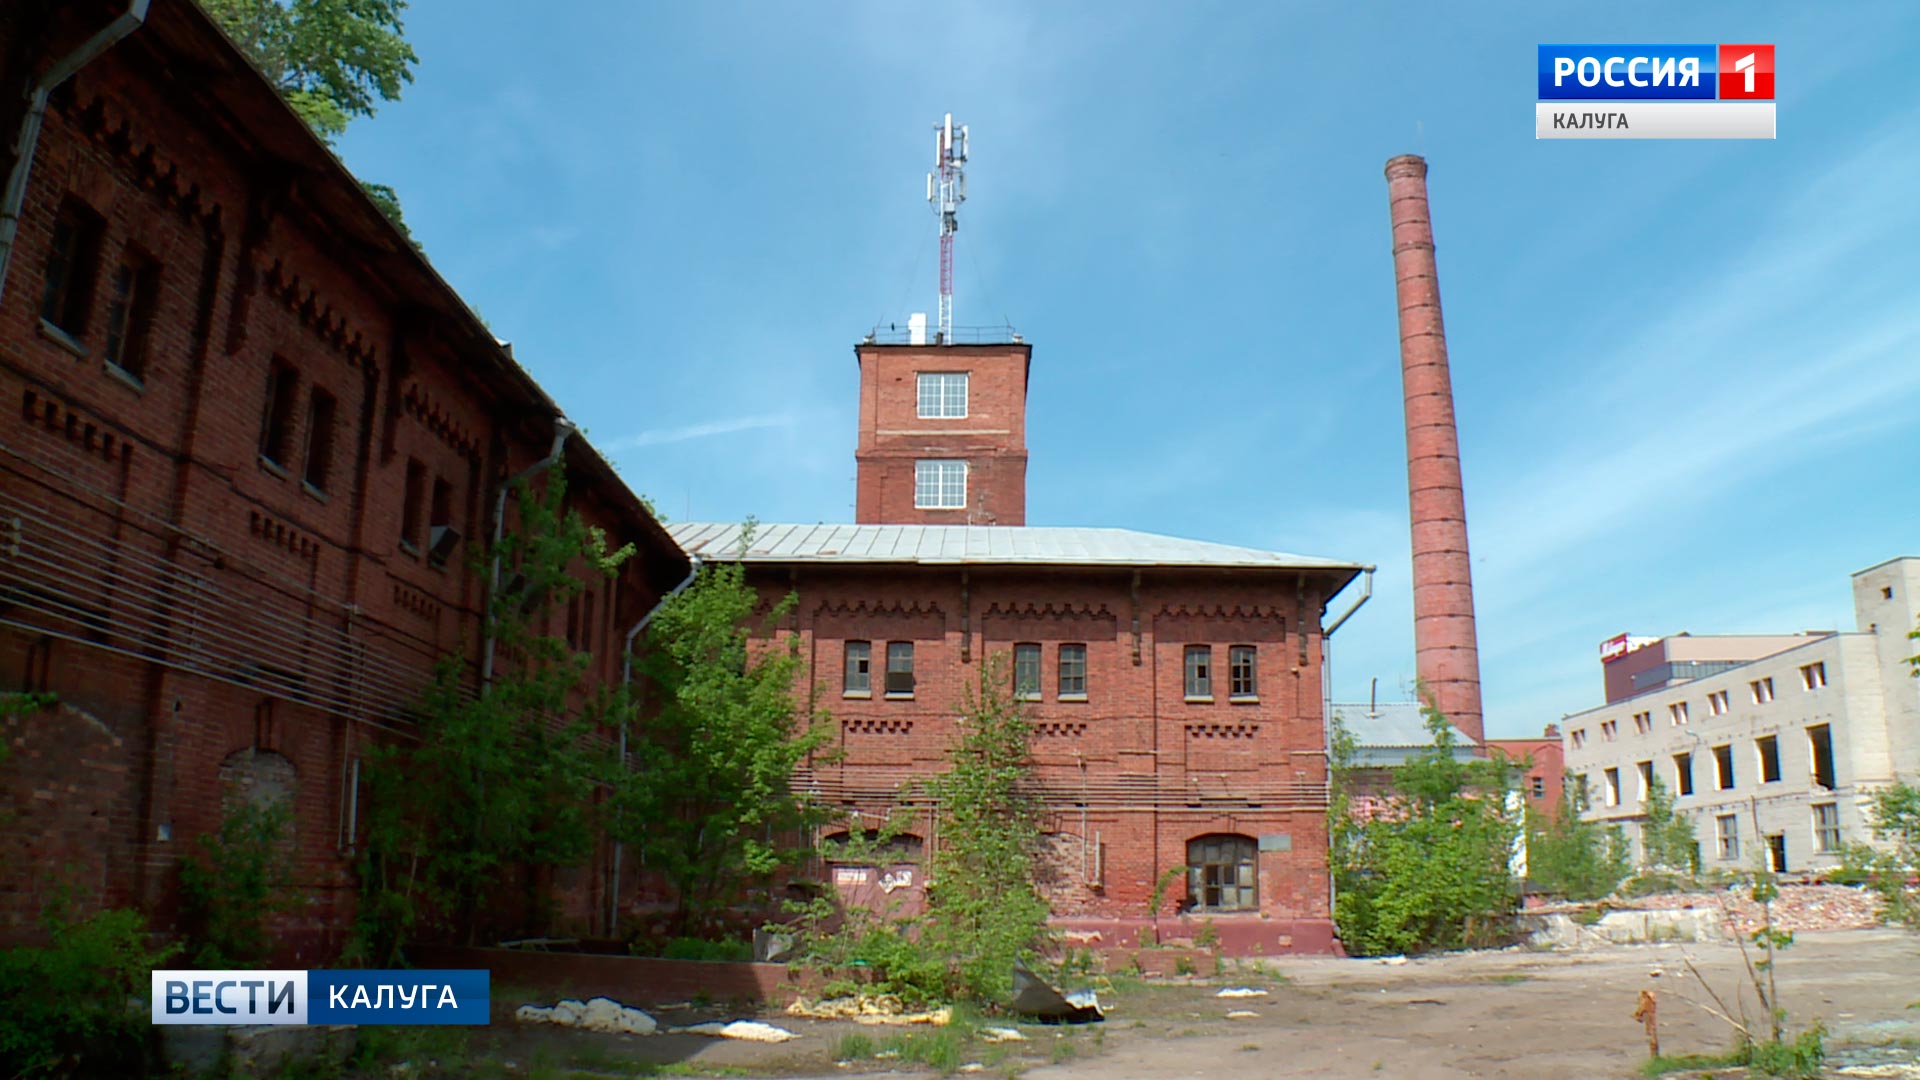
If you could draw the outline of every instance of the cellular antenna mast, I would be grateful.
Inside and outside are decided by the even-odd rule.
[[[964,124],[956,128],[951,113],[945,115],[944,122],[936,125],[936,168],[927,177],[928,200],[940,218],[938,342],[945,345],[952,342],[953,269],[953,243],[957,225],[957,209],[966,197],[964,165],[967,160],[968,129]]]

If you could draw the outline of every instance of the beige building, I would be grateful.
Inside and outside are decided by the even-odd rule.
[[[1676,795],[1676,810],[1693,821],[1703,868],[1750,867],[1763,857],[1778,871],[1797,872],[1836,866],[1842,845],[1871,839],[1864,810],[1873,790],[1897,778],[1920,778],[1920,683],[1907,659],[1920,649],[1908,636],[1920,618],[1920,558],[1903,556],[1852,575],[1857,630],[1773,636],[1691,636],[1652,640],[1620,637],[1602,647],[1610,694],[1624,682],[1629,691],[1601,707],[1568,716],[1561,722],[1567,771],[1588,788],[1588,816],[1624,825],[1638,857],[1645,799],[1653,777]]]

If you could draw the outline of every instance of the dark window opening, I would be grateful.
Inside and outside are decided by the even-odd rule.
[[[1830,726],[1822,724],[1808,727],[1807,732],[1810,749],[1813,783],[1819,787],[1830,790],[1837,788]]]
[[[1258,909],[1256,846],[1249,837],[1223,835],[1198,838],[1188,843],[1189,889],[1191,901],[1200,909],[1210,911],[1231,911],[1254,910]]]
[[[578,651],[582,648],[580,635],[581,625],[581,597],[577,595],[568,598],[565,615],[565,640],[571,650]]]
[[[1545,798],[1545,778],[1537,775],[1530,778],[1530,793],[1532,798],[1537,800]]]
[[[1198,645],[1185,647],[1185,696],[1191,698],[1210,698],[1212,694],[1211,685],[1211,646]]]
[[[1683,796],[1691,796],[1694,792],[1692,766],[1692,757],[1690,753],[1683,753],[1674,755],[1677,794]]]
[[[914,642],[889,642],[887,649],[887,667],[885,677],[885,691],[888,695],[911,696],[914,692]]]
[[[137,378],[144,376],[147,344],[153,309],[158,290],[158,266],[150,260],[129,250],[115,270],[109,284],[104,360]]]
[[[263,420],[260,450],[261,456],[278,466],[284,466],[290,459],[297,374],[293,368],[281,361],[275,360],[270,367]]]
[[[1784,834],[1770,834],[1767,838],[1769,869],[1774,873],[1784,873],[1788,872],[1786,843]]]
[[[845,660],[844,693],[853,694],[863,694],[870,693],[871,686],[870,681],[870,641],[847,641],[845,645]]]
[[[1248,698],[1257,696],[1256,667],[1256,649],[1252,646],[1232,646],[1229,651],[1229,689],[1231,697]]]
[[[1061,697],[1083,697],[1087,694],[1086,644],[1064,644],[1059,647],[1058,666],[1058,692]]]
[[[307,441],[304,464],[303,480],[316,490],[326,491],[330,474],[333,454],[334,422],[337,409],[336,399],[329,393],[316,387],[311,392],[308,416]]]
[[[1760,778],[1762,783],[1778,782],[1781,778],[1780,758],[1777,737],[1767,736],[1756,740],[1760,766]]]
[[[1719,790],[1732,790],[1736,784],[1732,747],[1728,745],[1713,748],[1716,771],[1716,785]]]
[[[432,487],[430,506],[428,559],[434,566],[444,566],[461,537],[460,532],[453,522],[453,485],[443,478],[435,477]]]
[[[410,459],[407,463],[402,514],[400,542],[410,550],[417,548],[421,530],[422,501],[426,491],[426,468],[420,461]]]
[[[102,226],[100,217],[76,199],[68,199],[63,205],[54,224],[45,269],[45,281],[41,307],[41,318],[76,340],[83,334],[92,298],[92,287],[98,260]]]
[[[590,653],[594,650],[596,622],[596,597],[593,591],[589,590],[581,595],[581,622],[579,651]]]
[[[1020,700],[1037,700],[1041,694],[1041,647],[1037,644],[1016,644],[1014,659],[1014,697]]]

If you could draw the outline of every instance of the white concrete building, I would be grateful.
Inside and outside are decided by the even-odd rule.
[[[1841,845],[1871,840],[1864,809],[1873,790],[1897,778],[1920,780],[1920,683],[1907,659],[1920,651],[1920,642],[1908,639],[1920,617],[1920,558],[1904,556],[1853,574],[1857,630],[1768,637],[1767,654],[1745,660],[1757,638],[1726,638],[1728,660],[1685,659],[1661,671],[1636,672],[1634,683],[1652,687],[1562,719],[1566,769],[1590,794],[1589,817],[1623,824],[1638,854],[1649,777],[1676,794],[1676,810],[1693,821],[1703,868],[1749,868],[1764,856],[1777,871],[1798,872],[1835,866]],[[1682,653],[1698,659],[1715,655],[1715,638],[1691,637]],[[1617,638],[1604,653],[1611,663],[1624,659]]]

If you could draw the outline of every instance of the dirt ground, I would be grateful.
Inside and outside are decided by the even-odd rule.
[[[1062,1028],[1020,1024],[1025,1041],[987,1045],[976,1039],[936,1046],[937,1032],[914,1028],[905,1056],[875,1059],[903,1029],[764,1016],[802,1036],[785,1044],[763,1045],[689,1035],[606,1036],[508,1024],[492,1027],[476,1068],[439,1075],[596,1078],[658,1075],[895,1077],[942,1072],[909,1059],[928,1055],[935,1066],[996,1077],[1018,1074],[1037,1080],[1163,1078],[1204,1076],[1586,1078],[1636,1077],[1647,1050],[1641,1023],[1630,1018],[1642,988],[1657,992],[1662,1050],[1669,1055],[1723,1052],[1731,1041],[1728,1025],[1681,999],[1713,1003],[1682,961],[1687,955],[1727,1002],[1745,976],[1734,944],[1622,946],[1572,954],[1509,950],[1411,959],[1401,963],[1323,958],[1284,958],[1265,961],[1263,975],[1164,983],[1123,979],[1103,1000],[1110,1010],[1106,1023]],[[1795,1026],[1820,1020],[1837,1064],[1920,1060],[1920,991],[1920,935],[1876,929],[1802,933],[1778,964],[1780,996]],[[662,1022],[677,1025],[727,1014],[692,1009],[660,1013]],[[1264,988],[1265,997],[1220,999],[1216,992],[1227,985]],[[850,1033],[872,1045],[858,1059],[843,1061]],[[1255,1014],[1229,1020],[1230,1010]]]

